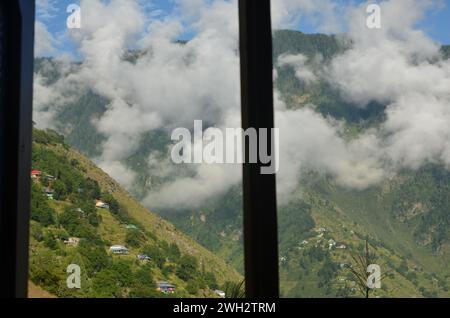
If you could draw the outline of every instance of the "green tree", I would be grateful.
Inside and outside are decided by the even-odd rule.
[[[111,212],[115,214],[119,214],[120,212],[120,206],[118,202],[112,195],[108,193],[104,193],[103,195],[102,193],[102,198],[104,201],[104,202],[108,204]]]
[[[30,224],[30,234],[35,240],[39,242],[43,241],[44,237],[42,226],[38,223],[32,222]]]
[[[162,269],[166,261],[166,259],[161,249],[160,249],[156,246],[150,245],[148,245],[143,248],[142,252],[148,256],[151,257],[152,261],[155,265],[161,269]]]
[[[57,293],[61,282],[65,282],[65,269],[64,267],[55,256],[54,252],[47,250],[42,250],[37,254],[33,255],[30,259],[30,279],[37,285],[52,293]]]
[[[190,255],[185,255],[180,258],[179,265],[178,269],[176,273],[179,278],[183,280],[187,281],[197,276],[198,272],[198,260],[194,257]]]
[[[116,273],[116,275],[117,283],[122,287],[128,287],[133,281],[133,273],[131,268],[131,264],[129,261],[123,260],[118,260],[113,262],[113,264],[110,269]]]
[[[169,246],[168,251],[170,260],[174,262],[176,262],[180,259],[181,255],[180,249],[176,243],[171,243]]]
[[[139,269],[134,276],[134,282],[131,289],[129,296],[132,298],[154,298],[160,296],[156,290],[156,285],[153,278],[152,273],[152,269],[150,265],[145,265]]]
[[[193,279],[190,279],[187,283],[186,289],[188,293],[192,295],[196,295],[198,293],[199,289],[199,285],[197,281]]]
[[[91,274],[98,272],[108,267],[111,263],[111,259],[106,252],[104,246],[97,241],[87,240],[82,240],[78,246],[78,250],[83,257],[85,261],[87,271]]]
[[[203,275],[203,279],[205,283],[209,288],[215,290],[213,289],[218,289],[219,286],[218,285],[216,277],[214,274],[215,273],[207,272]]]
[[[47,198],[43,193],[39,185],[33,183],[31,190],[31,219],[40,223],[46,227],[55,223],[55,217],[54,219],[55,212],[50,206]]]
[[[89,239],[96,239],[98,236],[94,227],[85,218],[81,212],[75,211],[73,207],[66,207],[59,217],[59,223],[63,228],[67,230],[70,235],[77,237]]]
[[[44,236],[44,245],[49,248],[53,250],[57,248],[57,243],[56,241],[50,232],[47,232]]]
[[[54,197],[55,199],[60,201],[65,200],[66,196],[67,196],[68,192],[66,185],[62,180],[59,179],[55,181],[53,185],[54,191]]]
[[[131,230],[127,230],[125,241],[129,246],[137,248],[139,247],[145,242],[146,238],[144,234],[140,231],[135,229],[129,229]]]
[[[108,269],[103,269],[94,276],[92,283],[93,296],[99,298],[118,298],[122,297],[122,290],[118,281],[118,274],[114,270]]]

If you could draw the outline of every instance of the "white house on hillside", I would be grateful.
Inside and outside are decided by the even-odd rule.
[[[110,247],[110,252],[112,252],[114,254],[121,255],[125,255],[129,253],[129,251],[126,247],[119,245],[115,245]]]
[[[223,291],[219,290],[215,290],[214,293],[221,298],[226,298],[226,293]]]
[[[96,204],[96,208],[101,209],[109,209],[109,205],[106,203],[102,201],[97,201]]]

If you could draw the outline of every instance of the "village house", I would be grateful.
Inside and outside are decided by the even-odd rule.
[[[127,229],[132,230],[137,230],[138,229],[135,225],[131,224],[130,224],[126,226]]]
[[[119,245],[115,245],[110,247],[110,252],[117,255],[126,255],[130,252],[129,251],[126,247]]]
[[[176,289],[176,286],[167,282],[158,282],[157,285],[157,291],[158,291],[165,294],[174,294]]]
[[[323,233],[327,232],[327,229],[322,227],[320,228],[319,228],[315,231],[319,233]]]
[[[42,173],[40,170],[32,170],[31,173],[31,178],[35,179],[39,179],[41,177]]]
[[[331,239],[328,241],[329,247],[330,250],[335,247],[337,243],[332,239]]]
[[[43,191],[46,195],[49,200],[53,200],[54,199],[53,195],[54,197],[54,190],[49,187],[47,187],[43,189]]]
[[[68,240],[64,241],[64,245],[65,244],[72,247],[76,247],[78,246],[80,242],[80,238],[75,237],[72,237],[68,238]]]
[[[86,213],[80,208],[77,208],[76,211],[77,212],[83,215]]]
[[[223,291],[219,290],[215,290],[214,293],[221,298],[226,298],[226,293]]]
[[[96,205],[95,204],[96,208],[101,209],[109,209],[109,205],[106,203],[100,200],[97,200]]]
[[[151,257],[147,256],[149,255],[144,254],[140,254],[136,257],[141,261],[151,261]]]

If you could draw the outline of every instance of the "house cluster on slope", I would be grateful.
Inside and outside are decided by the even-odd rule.
[[[46,178],[48,182],[52,182],[56,180],[57,179],[53,176],[49,174],[46,174],[39,170],[35,169],[31,171],[31,179],[35,182],[40,182],[43,176]],[[46,195],[49,200],[53,200],[54,198],[54,191],[51,187],[50,185],[43,189],[44,194]]]

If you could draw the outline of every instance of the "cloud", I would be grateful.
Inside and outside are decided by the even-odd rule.
[[[125,188],[131,188],[135,181],[136,176],[136,172],[125,166],[122,162],[118,161],[104,161],[99,164],[101,169],[102,169],[107,173],[114,176],[115,180]]]
[[[162,160],[159,156],[157,162],[155,156],[151,155],[148,162],[150,171],[152,176],[165,177],[166,181],[159,187],[154,188],[144,199],[144,203],[148,206],[158,208],[200,208],[208,201],[219,197],[229,190],[233,186],[240,184],[242,181],[242,167],[238,164],[212,164],[208,165],[204,164],[190,165],[174,165],[169,156]],[[229,127],[241,127],[240,111],[238,107],[234,107],[224,113],[222,122],[214,126],[222,131]],[[224,149],[224,155],[229,151],[235,153],[242,150],[234,147],[229,148],[225,142]],[[203,140],[192,140],[191,147],[193,148],[197,145],[204,144]],[[168,154],[171,150],[170,144],[168,147]]]
[[[439,57],[440,46],[426,36],[423,31],[415,29],[414,25],[420,20],[427,8],[431,7],[432,1],[402,0],[398,1],[385,1],[380,4],[382,8],[382,29],[370,29],[365,27],[366,15],[363,6],[351,9],[349,13],[349,36],[354,46],[344,54],[335,58],[331,64],[331,68],[326,76],[332,84],[336,85],[348,99],[363,106],[372,100],[384,103],[397,98],[409,90],[428,90],[427,82],[434,79],[435,72],[441,72],[439,65],[431,65],[430,61]],[[421,75],[429,73],[430,77]]]
[[[349,34],[353,42],[353,48],[342,55],[334,59],[326,75],[329,81],[339,89],[345,98],[364,108],[372,99],[387,105],[386,120],[379,129],[381,147],[378,152],[383,152],[390,165],[395,167],[416,169],[427,163],[442,163],[448,166],[450,162],[448,155],[450,151],[449,145],[450,99],[449,93],[450,77],[450,62],[441,58],[439,45],[428,38],[424,32],[414,27],[428,9],[432,9],[437,2],[427,1],[401,0],[381,2],[383,26],[381,30],[372,30],[358,27],[364,18],[360,7],[351,11],[350,30]]]
[[[39,21],[35,21],[35,56],[51,56],[58,52],[56,47],[58,42],[54,36],[49,32],[44,24]]]
[[[339,33],[342,29],[343,25],[341,19],[341,12],[345,11],[346,6],[341,1],[323,0],[319,1],[313,0],[278,0],[271,2],[272,23],[274,29],[297,29],[300,23],[301,23],[305,20],[314,25],[319,32],[332,33]]]
[[[44,20],[48,20],[55,17],[57,12],[59,11],[58,7],[57,6],[57,0],[36,0],[36,13],[38,18]]]
[[[279,67],[293,67],[299,80],[309,83],[323,79],[337,89],[342,97],[358,107],[367,107],[372,100],[386,105],[386,120],[377,127],[362,132],[354,138],[343,137],[344,123],[318,114],[313,107],[289,109],[276,94],[276,123],[280,130],[280,171],[278,178],[279,202],[286,203],[302,181],[305,171],[313,170],[334,178],[340,185],[356,189],[362,189],[377,184],[400,169],[416,169],[429,162],[442,163],[450,167],[450,93],[450,64],[441,58],[438,45],[428,38],[424,32],[415,28],[426,10],[434,8],[434,2],[408,0],[382,1],[382,30],[367,29],[364,6],[338,6],[336,1],[276,0],[272,8],[275,28],[292,27],[304,18],[324,22],[325,28],[348,29],[347,39],[353,46],[314,73],[308,66],[312,63],[302,55],[281,55],[277,62]],[[201,119],[212,126],[223,128],[240,126],[240,97],[238,41],[238,14],[236,1],[176,1],[174,10],[154,19],[145,14],[137,1],[113,0],[106,3],[99,0],[81,1],[84,28],[71,34],[85,60],[75,72],[65,74],[61,80],[49,87],[42,75],[38,74],[35,83],[35,118],[40,126],[50,125],[52,116],[63,106],[67,97],[89,89],[110,101],[105,114],[92,120],[98,130],[107,139],[102,146],[102,155],[96,159],[104,169],[128,188],[132,186],[137,175],[123,164],[124,160],[135,153],[146,133],[162,128],[169,133],[175,127],[192,127],[194,120]],[[160,182],[152,186],[144,201],[149,207],[197,208],[243,181],[240,166],[214,165],[176,166],[169,161],[168,152],[162,153],[153,152],[146,161],[149,174]],[[129,48],[141,48],[141,54],[132,62],[122,59]],[[189,43],[181,44],[175,41],[187,30],[195,30]]]
[[[56,109],[49,109],[48,105],[60,98],[58,91],[51,87],[47,85],[45,79],[39,74],[34,75],[34,79],[33,114],[33,119],[37,124],[38,128],[54,128],[54,125],[52,125],[52,120],[56,113]]]
[[[241,180],[241,167],[232,165],[199,165],[197,170],[195,176],[178,178],[175,181],[166,183],[161,189],[150,193],[144,200],[144,204],[150,207],[157,208],[182,208],[186,209],[193,208],[199,208],[212,199],[224,194],[227,189],[232,185],[238,184]]]
[[[53,117],[64,104],[64,100],[58,100],[55,95],[64,96],[76,89],[80,90],[77,94],[89,89],[110,101],[105,114],[92,120],[96,128],[107,139],[102,145],[102,155],[94,160],[116,179],[130,185],[135,176],[120,163],[136,151],[145,133],[161,128],[169,129],[180,126],[191,127],[196,118],[212,123],[220,123],[225,112],[231,109],[239,113],[239,61],[238,52],[237,1],[215,1],[211,3],[201,2],[183,2],[183,11],[175,9],[172,15],[159,19],[148,21],[137,1],[114,0],[107,3],[97,0],[81,1],[81,9],[83,13],[83,27],[69,34],[78,45],[80,53],[84,56],[83,63],[72,73],[65,76],[50,88],[44,86],[38,75],[36,85],[39,106],[35,110],[35,118],[41,126],[51,125]],[[206,189],[210,189],[211,195],[226,188],[231,183],[205,178],[210,173],[220,176],[220,172],[200,167],[196,179],[199,185],[198,193],[199,203],[206,195]],[[196,36],[185,45],[174,42],[184,30],[179,20],[190,21],[191,27],[196,30]],[[142,53],[133,64],[122,57],[128,48],[142,48]],[[164,185],[160,197],[164,197],[164,188],[171,185]],[[181,20],[178,15],[186,13]],[[205,193],[201,195],[201,184]]]
[[[280,170],[278,174],[278,194],[281,203],[288,201],[291,195],[297,188],[302,179],[302,172],[311,170],[334,177],[338,183],[344,186],[356,189],[364,189],[369,185],[378,183],[386,176],[386,172],[382,165],[376,136],[371,132],[367,132],[359,138],[347,141],[341,137],[344,128],[341,123],[328,119],[308,108],[293,110],[287,109],[283,102],[276,98],[276,125],[280,130]]]
[[[40,73],[34,74],[33,89],[33,119],[38,128],[56,128],[55,116],[57,115],[63,105],[73,101],[80,94],[87,91],[69,79],[73,68],[71,59],[64,55],[50,62],[49,60],[40,60]],[[64,80],[58,81],[49,85],[49,79],[54,73],[56,69]]]
[[[296,55],[288,54],[284,54],[279,56],[277,63],[278,67],[282,67],[287,66],[294,68],[296,72],[295,74],[298,79],[303,82],[308,83],[314,82],[318,80],[317,76],[314,73],[307,64],[308,58],[301,54]]]
[[[425,33],[415,27],[427,10],[434,9],[436,2],[426,1],[403,0],[381,2],[383,27],[379,31],[366,28],[365,5],[350,8],[347,15],[349,32],[346,37],[352,45],[350,49],[335,58],[318,72],[313,73],[305,63],[306,59],[301,55],[283,55],[278,61],[278,65],[293,67],[299,80],[308,82],[317,77],[335,87],[345,99],[357,107],[367,107],[372,100],[386,105],[386,119],[378,128],[363,132],[356,138],[348,140],[341,137],[340,124],[319,115],[310,109],[291,110],[280,107],[277,112],[277,122],[281,129],[281,158],[279,185],[281,193],[293,192],[300,182],[302,169],[311,169],[333,176],[338,183],[349,188],[363,189],[376,184],[399,169],[417,169],[428,163],[443,164],[450,168],[450,125],[450,97],[449,93],[450,61],[442,59],[439,45],[427,37]]]

